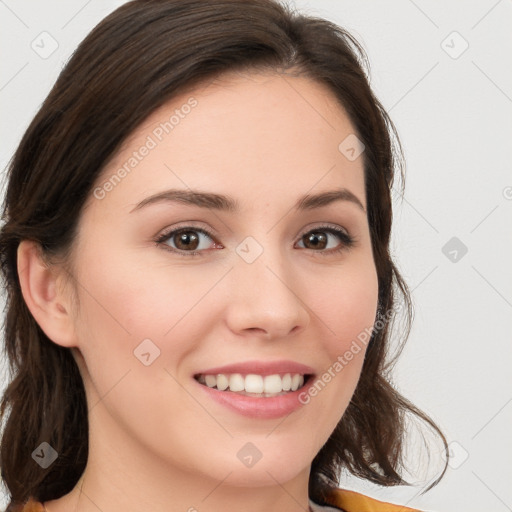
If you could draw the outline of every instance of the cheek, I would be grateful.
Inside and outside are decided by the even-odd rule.
[[[81,282],[86,283],[86,291],[82,290],[84,299],[81,309],[82,325],[85,330],[97,328],[115,338],[123,337],[130,340],[130,346],[146,338],[165,341],[179,328],[188,323],[190,313],[194,314],[201,302],[226,271],[222,268],[203,265],[192,266],[184,264],[182,266],[174,260],[172,265],[153,264],[112,251],[101,250],[104,254],[100,262],[90,254],[83,256],[89,263],[83,267],[88,270],[81,272]]]
[[[184,432],[190,434],[185,425],[194,423],[194,418],[204,418],[205,412],[183,389],[182,378],[176,371],[179,365],[201,340],[200,331],[204,333],[204,324],[197,320],[207,314],[201,300],[219,277],[210,275],[204,279],[190,279],[192,272],[139,267],[135,262],[117,260],[115,265],[106,266],[92,260],[86,275],[79,279],[88,286],[86,292],[82,286],[80,302],[79,336],[86,369],[84,377],[90,403],[97,422],[108,426],[111,418],[126,431],[134,431],[154,452],[164,448],[158,443],[170,436],[176,438]],[[202,432],[196,431],[193,435],[200,436]]]
[[[322,319],[331,335],[329,343],[329,348],[333,355],[338,355],[340,351],[344,351],[357,336],[373,326],[376,316],[378,301],[378,279],[373,261],[368,258],[362,258],[353,262],[339,272],[334,274],[329,280],[325,279],[322,294],[318,293],[316,303]]]
[[[318,384],[312,394],[322,392],[324,404],[332,407],[331,411],[337,411],[329,417],[337,421],[332,425],[333,429],[348,404],[359,379],[367,346],[370,339],[376,316],[378,301],[378,280],[373,261],[362,259],[338,273],[338,277],[325,282],[329,283],[323,290],[322,298],[318,293],[318,300],[314,301],[317,313],[323,326],[323,347],[328,355],[329,362],[321,375],[317,376]]]
[[[137,396],[145,389],[150,392],[159,386],[169,391],[166,401],[173,403],[173,397],[180,396],[180,388],[167,371],[181,379],[182,375],[176,375],[187,355],[199,347],[207,331],[205,324],[218,318],[214,286],[227,271],[223,268],[207,268],[206,264],[187,268],[176,266],[149,266],[118,253],[109,253],[103,248],[104,256],[100,259],[92,257],[94,250],[83,254],[84,266],[79,279],[85,286],[80,287],[80,315],[78,325],[80,348],[86,363],[87,375],[93,386],[92,393],[102,396],[115,386],[119,404],[131,399],[129,395]],[[133,380],[133,388],[127,382]],[[142,400],[147,404],[151,400]]]

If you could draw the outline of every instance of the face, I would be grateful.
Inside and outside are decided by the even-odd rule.
[[[121,443],[128,454],[139,450],[145,457],[178,471],[191,471],[197,475],[229,475],[232,485],[274,485],[269,473],[285,481],[306,470],[341,418],[357,385],[365,350],[354,351],[354,340],[375,322],[378,286],[366,213],[363,158],[347,158],[338,146],[355,131],[347,115],[325,87],[307,78],[254,73],[225,75],[213,83],[173,99],[148,117],[107,165],[83,211],[72,258],[80,307],[74,319],[78,362],[85,382],[90,412],[90,429],[98,442]],[[331,191],[330,200],[303,201]],[[264,390],[271,396],[243,394]]]

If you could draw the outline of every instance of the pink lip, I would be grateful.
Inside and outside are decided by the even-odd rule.
[[[293,361],[282,360],[280,361],[272,361],[268,362],[262,361],[249,361],[231,364],[223,366],[206,369],[196,373],[195,375],[206,375],[229,374],[239,373],[243,375],[252,374],[262,375],[263,376],[277,374],[295,373],[300,374],[315,374],[314,370],[310,367]]]
[[[300,396],[307,396],[308,390],[314,383],[314,378],[309,378],[305,385],[297,390],[283,395],[272,397],[254,397],[242,395],[229,391],[222,391],[208,387],[196,381],[194,381],[206,395],[218,403],[244,416],[261,419],[273,419],[288,415],[307,403],[299,400]]]
[[[305,404],[298,399],[303,394],[307,394],[309,389],[314,383],[314,371],[311,367],[291,361],[275,361],[271,362],[257,361],[247,361],[203,370],[194,375],[210,375],[239,373],[243,375],[255,374],[263,376],[277,374],[296,373],[310,376],[303,387],[285,394],[273,397],[255,397],[242,395],[229,391],[221,391],[202,384],[194,379],[202,391],[210,398],[233,411],[247,417],[263,419],[273,419],[288,415]]]

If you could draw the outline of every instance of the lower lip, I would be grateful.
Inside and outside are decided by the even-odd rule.
[[[207,386],[200,383],[194,379],[196,383],[209,397],[230,409],[244,416],[253,418],[268,419],[279,418],[290,414],[305,404],[299,401],[299,396],[304,393],[308,394],[308,389],[313,381],[314,376],[310,376],[305,385],[295,391],[288,392],[287,394],[273,397],[254,397],[242,395],[235,392],[227,391],[221,391]]]

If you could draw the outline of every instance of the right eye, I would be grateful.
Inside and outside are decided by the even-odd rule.
[[[163,245],[165,249],[183,256],[189,256],[198,255],[211,245],[203,239],[207,239],[213,242],[213,235],[204,229],[191,226],[177,228],[164,233],[155,241],[159,245]],[[215,244],[218,248],[223,246]]]

